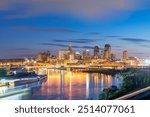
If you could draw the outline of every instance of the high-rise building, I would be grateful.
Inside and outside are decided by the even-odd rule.
[[[39,62],[47,62],[49,59],[50,55],[50,51],[46,51],[48,52],[42,52],[38,53],[37,60]]]
[[[104,50],[101,50],[100,53],[100,58],[102,58],[103,60],[104,56]]]
[[[68,50],[70,51],[70,54],[73,54],[73,50],[71,44],[68,46]]]
[[[100,47],[96,46],[94,48],[94,56],[95,58],[99,58],[100,54],[99,48]]]
[[[70,51],[69,50],[61,49],[59,52],[59,59],[62,60],[69,59]]]
[[[104,51],[108,51],[108,58],[104,58],[106,59],[110,59],[111,57],[111,48],[110,44],[105,44],[105,46]]]
[[[83,50],[82,55],[83,55],[83,59],[84,59],[90,56],[90,51],[88,50]]]
[[[75,54],[70,54],[69,56],[69,60],[74,60],[75,58]]]
[[[109,54],[108,50],[104,50],[103,53],[103,59],[109,59]]]
[[[111,54],[111,60],[116,60],[116,54]]]
[[[128,51],[126,50],[124,51],[123,52],[123,58],[122,59],[124,62],[128,60],[129,59],[128,55]]]

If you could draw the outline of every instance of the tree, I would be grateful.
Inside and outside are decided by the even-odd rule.
[[[6,74],[6,70],[0,68],[0,76],[5,76]]]

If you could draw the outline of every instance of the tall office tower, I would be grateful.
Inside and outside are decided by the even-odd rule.
[[[111,60],[116,60],[116,54],[111,54]]]
[[[123,56],[122,60],[125,62],[129,59],[128,55],[128,51],[126,50],[124,51],[123,52]]]
[[[39,62],[47,62],[49,59],[50,55],[50,51],[46,51],[48,52],[42,52],[38,53],[37,60]]]
[[[75,60],[75,54],[70,54],[69,56],[69,60]]]
[[[94,49],[94,58],[99,58],[100,54],[100,51],[98,46],[95,46]]]
[[[85,58],[90,56],[90,51],[88,50],[83,50],[82,55],[83,55],[83,59],[85,59]]]
[[[105,46],[104,51],[108,51],[108,58],[106,59],[110,59],[111,57],[111,48],[110,44],[105,44]]]
[[[46,51],[48,52],[46,53],[48,58],[50,55],[50,51]]]
[[[70,54],[73,54],[73,50],[71,44],[68,46],[68,50],[70,51]]]
[[[104,50],[103,53],[103,59],[109,59],[109,54],[108,50]]]
[[[43,61],[42,52],[39,52],[37,57],[37,61],[39,61],[39,62]]]
[[[60,60],[69,59],[70,51],[68,50],[62,49],[60,50],[59,51],[59,58]]]

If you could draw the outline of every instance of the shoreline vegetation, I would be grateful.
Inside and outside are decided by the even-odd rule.
[[[125,70],[123,70],[119,73],[118,77],[122,79],[123,82],[122,83],[121,87],[112,86],[112,87],[104,89],[100,94],[99,97],[100,100],[110,100],[115,99],[122,96],[130,93],[140,89],[144,88],[148,86],[150,86],[150,69],[147,68],[143,69],[129,68]]]
[[[7,72],[7,71],[1,68],[0,69],[0,77],[2,77],[6,76]]]

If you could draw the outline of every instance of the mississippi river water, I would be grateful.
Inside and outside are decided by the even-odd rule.
[[[38,83],[30,84],[29,86],[29,90],[26,90],[21,93],[13,95],[3,98],[2,99],[21,100],[95,100],[99,99],[100,92],[104,90],[103,89],[111,87],[113,85],[114,87],[114,85],[118,87],[120,86],[122,82],[121,79],[114,76],[98,73],[92,73],[74,72],[70,72],[62,70],[48,70],[47,74],[48,76],[47,80],[41,83],[41,85],[38,81]],[[17,88],[13,89],[16,90]],[[8,88],[4,89],[7,90],[7,89]]]

